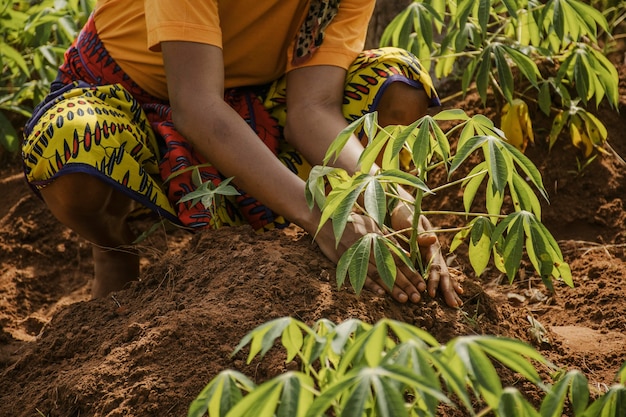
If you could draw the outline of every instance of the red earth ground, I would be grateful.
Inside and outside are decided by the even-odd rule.
[[[427,299],[417,305],[403,305],[365,291],[357,298],[349,287],[338,291],[333,283],[334,267],[311,242],[311,238],[295,228],[256,236],[249,228],[230,228],[196,234],[158,231],[140,245],[143,258],[141,280],[111,296],[100,300],[89,300],[92,259],[89,244],[58,223],[25,184],[16,158],[3,154],[0,174],[0,416],[182,416],[204,385],[223,368],[238,369],[259,382],[288,369],[279,353],[246,366],[243,354],[229,356],[244,334],[270,319],[289,315],[309,323],[325,317],[337,322],[353,317],[372,323],[383,317],[406,321],[429,331],[442,343],[462,334],[493,334],[517,338],[532,344],[553,363],[565,369],[581,369],[594,389],[599,393],[614,382],[614,376],[626,358],[626,167],[617,155],[626,156],[626,65],[620,65],[620,113],[601,105],[597,114],[609,129],[609,143],[617,154],[597,157],[582,173],[576,173],[578,151],[562,137],[548,153],[546,121],[532,108],[537,140],[526,152],[541,171],[551,202],[543,207],[543,222],[557,239],[573,272],[575,289],[557,283],[555,293],[548,292],[526,262],[512,286],[493,268],[476,278],[462,249],[449,262],[466,289],[462,309],[447,308],[440,299]],[[446,101],[445,107],[479,111],[497,119],[497,111],[481,105],[475,95],[469,94],[466,98]],[[462,208],[457,192],[439,195],[430,202],[432,208]],[[545,333],[537,337],[529,317],[545,326]],[[431,218],[434,224],[444,227],[451,222],[445,218]],[[536,401],[538,391],[528,387],[527,394]],[[522,389],[523,383],[504,379]],[[453,94],[442,87],[442,96]]]

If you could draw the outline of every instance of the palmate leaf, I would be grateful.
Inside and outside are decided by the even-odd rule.
[[[323,161],[326,166],[331,160],[336,161],[340,153],[354,133],[365,123],[365,119],[369,118],[370,119],[377,117],[375,113],[368,113],[352,122],[340,132],[334,141],[332,142],[327,151]]]
[[[273,347],[277,338],[282,336],[283,346],[288,350],[290,358],[294,350],[299,350],[303,344],[302,340],[293,335],[297,329],[313,335],[313,331],[303,323],[290,317],[283,317],[265,323],[246,334],[239,343],[232,354],[233,356],[250,343],[250,349],[247,361],[249,364],[258,354],[262,357]],[[286,331],[290,334],[287,336],[283,336]]]
[[[350,282],[357,295],[359,295],[364,285],[367,275],[369,262],[371,251],[371,242],[378,234],[370,233],[363,236],[342,255],[337,264],[336,276],[338,288],[342,286],[345,280],[346,275],[349,275]]]
[[[523,220],[517,217],[511,224],[507,232],[507,235],[504,241],[502,254],[505,262],[504,267],[511,283],[519,268],[523,252],[524,234]]]
[[[498,77],[499,84],[502,92],[508,102],[512,102],[513,98],[514,85],[513,76],[510,66],[505,57],[503,49],[499,44],[496,43],[491,46],[495,61]]]
[[[224,417],[232,407],[236,404],[243,398],[242,389],[249,393],[255,389],[256,385],[244,375],[236,371],[230,370],[226,370],[219,373],[200,393],[190,405],[187,416],[190,417],[202,417],[207,413],[209,417]]]
[[[470,212],[472,203],[481,184],[486,176],[487,172],[486,166],[486,162],[483,161],[475,166],[474,167],[467,176],[465,180],[463,181],[462,186],[464,189],[463,194],[463,198],[464,208],[466,212]]]
[[[503,391],[497,410],[497,415],[501,417],[513,416],[518,417],[540,417],[540,415],[516,388],[510,387],[506,387]]]
[[[551,283],[548,278],[551,277],[559,278],[570,287],[574,287],[570,267],[564,260],[558,244],[545,226],[530,213],[524,219],[524,225],[529,241],[526,245],[529,257],[535,268],[541,275],[542,279],[550,289]]]
[[[522,375],[531,382],[540,386],[542,385],[542,380],[535,367],[529,359],[542,364],[547,364],[547,360],[538,352],[529,345],[518,340],[494,336],[487,336],[478,338],[473,341],[476,345],[480,346],[484,352],[498,361],[510,369]]]
[[[485,217],[477,217],[472,223],[469,247],[469,257],[470,263],[476,275],[479,276],[485,269],[491,257],[491,237],[494,227],[490,220]]]
[[[392,135],[388,129],[382,129],[374,136],[372,136],[373,140],[369,141],[359,158],[358,164],[362,172],[370,172],[373,165],[376,161],[381,152],[397,135]]]
[[[305,185],[305,196],[309,209],[313,209],[316,203],[320,208],[325,204],[326,198],[326,188],[325,177],[338,173],[341,174],[340,169],[332,167],[316,165],[312,168]]]
[[[578,370],[573,370],[566,373],[547,393],[542,402],[540,409],[540,413],[541,417],[561,417],[566,398],[568,398],[568,391],[572,407],[576,416],[580,416],[587,407],[589,400],[589,391],[587,378]]]
[[[600,397],[595,401],[585,410],[584,417],[609,417],[622,416],[626,415],[626,386],[622,385],[612,385],[605,394]]]
[[[382,227],[384,223],[386,214],[386,195],[383,186],[377,181],[373,180],[368,182],[364,192],[364,207],[367,214],[376,222],[379,227]]]
[[[389,288],[393,287],[397,271],[394,255],[397,257],[412,270],[415,270],[408,255],[393,242],[387,238],[376,233],[370,233],[363,236],[342,255],[337,265],[336,276],[337,284],[339,288],[344,284],[346,275],[349,276],[350,282],[357,295],[359,295],[364,285],[368,272],[370,259],[373,251],[373,257],[378,273],[383,281]]]
[[[364,174],[359,174],[349,180],[334,187],[327,197],[324,203],[318,228],[318,232],[331,217],[334,223],[332,224],[337,244],[341,237],[359,196],[364,188],[367,184],[365,180],[369,177]]]
[[[399,366],[385,364],[377,367],[358,367],[339,379],[318,397],[314,401],[306,416],[313,417],[324,415],[325,411],[329,409],[334,402],[340,401],[339,411],[336,415],[346,417],[362,417],[366,409],[376,408],[376,415],[403,416],[408,415],[401,392],[396,390],[396,394],[390,394],[390,390],[395,388],[399,384],[406,387],[413,395],[431,397],[440,402],[450,403],[449,399],[439,390],[432,387],[425,381],[423,377]],[[378,400],[379,392],[383,392],[388,400],[383,402]],[[435,409],[428,415],[435,415]]]
[[[455,394],[469,411],[473,408],[467,391],[465,381],[457,373],[452,371],[446,360],[442,360],[438,354],[439,349],[435,348],[433,352],[431,352],[432,347],[425,344],[418,338],[414,338],[405,340],[389,351],[383,359],[382,364],[393,364],[409,370],[418,375],[422,376],[427,384],[431,387],[441,391],[441,386],[440,379],[444,382],[450,392]],[[438,405],[439,399],[427,396],[422,396],[421,401],[425,403],[425,408],[429,410],[435,409]]]
[[[513,146],[504,141],[501,141],[501,146],[505,148],[507,152],[511,157],[514,162],[518,165],[527,176],[531,182],[545,199],[547,201],[549,201],[548,196],[543,184],[541,175],[539,171],[529,158],[524,155],[523,153]]]
[[[541,206],[539,201],[532,189],[528,184],[517,172],[513,172],[511,179],[509,182],[509,187],[515,211],[523,211],[521,210],[532,212],[539,220],[541,217]]]
[[[312,380],[309,376],[299,372],[287,372],[276,377],[260,385],[241,400],[230,410],[226,417],[284,417],[288,416],[299,417],[304,417],[309,407],[313,402],[313,395],[314,385]]]
[[[396,345],[395,341],[388,337],[388,326],[389,322],[386,320],[380,320],[365,331],[355,337],[354,342],[346,349],[341,358],[337,371],[338,376],[346,375],[351,369],[360,366],[377,366],[382,362],[387,351]]]
[[[488,137],[486,149],[483,146],[483,150],[485,153],[485,160],[487,161],[488,171],[493,184],[493,193],[497,192],[501,195],[503,195],[504,191],[511,168],[503,154],[500,146],[501,140],[494,137]]]
[[[470,379],[472,386],[477,390],[488,405],[493,408],[497,408],[503,389],[500,379],[493,365],[487,356],[480,347],[475,342],[471,336],[458,338],[449,344],[461,361]]]

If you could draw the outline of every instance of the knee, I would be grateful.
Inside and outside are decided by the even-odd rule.
[[[115,193],[113,189],[102,181],[92,175],[81,173],[72,173],[63,175],[56,179],[50,184],[41,190],[41,194],[44,200],[54,214],[61,217],[70,216],[89,216],[108,213],[112,210],[117,211],[124,212],[123,207],[116,202],[114,196]]]

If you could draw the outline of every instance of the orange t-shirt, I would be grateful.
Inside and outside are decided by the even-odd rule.
[[[303,0],[98,0],[94,14],[95,23],[101,40],[111,55],[125,72],[141,87],[156,97],[167,98],[167,87],[160,45],[161,41],[189,41],[219,46],[223,51],[225,70],[225,88],[265,84],[273,81],[295,67],[291,61],[296,35],[308,11],[309,1]],[[313,57],[300,66],[331,65],[347,69],[363,48],[368,24],[374,6],[375,0],[342,0],[338,13],[326,29],[323,43]]]

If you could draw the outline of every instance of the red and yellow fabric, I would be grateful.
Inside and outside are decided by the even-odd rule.
[[[36,192],[59,176],[74,172],[83,172],[96,176],[163,217],[193,229],[250,223],[257,231],[286,226],[288,222],[245,193],[222,199],[221,205],[213,212],[200,204],[178,203],[182,197],[196,189],[190,167],[204,165],[199,170],[202,181],[212,181],[216,186],[225,179],[212,167],[206,165],[204,160],[176,130],[172,122],[170,108],[166,101],[154,96],[137,85],[109,54],[96,33],[94,21],[90,20],[73,46],[66,54],[66,60],[50,95],[37,109],[26,127],[23,154],[26,177]],[[350,121],[376,109],[379,98],[391,82],[404,82],[427,91],[434,105],[439,102],[428,75],[412,55],[400,49],[386,48],[361,53],[348,69],[343,109],[345,118]],[[310,166],[281,136],[285,120],[285,76],[263,87],[227,89],[225,98],[284,164],[303,179],[308,177]]]

